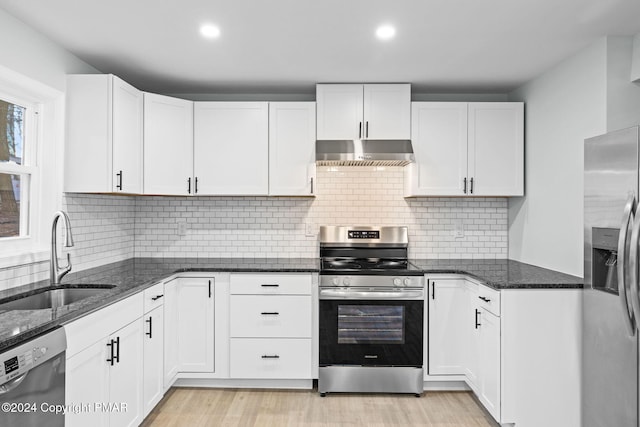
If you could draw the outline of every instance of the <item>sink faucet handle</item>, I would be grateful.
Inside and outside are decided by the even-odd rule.
[[[72,270],[72,266],[70,253],[67,253],[67,265],[64,269],[65,274]]]

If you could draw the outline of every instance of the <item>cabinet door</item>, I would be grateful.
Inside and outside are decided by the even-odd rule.
[[[449,102],[414,102],[412,106],[412,114],[411,137],[416,161],[405,168],[406,196],[440,195],[447,196],[464,196],[464,181],[467,176],[467,103]]]
[[[315,175],[315,147],[316,121],[315,102],[271,102],[269,106],[269,194],[290,196],[313,195]]]
[[[69,192],[102,192],[107,193],[113,191],[113,166],[111,137],[111,75],[71,75],[67,76],[66,93],[66,131],[65,140],[64,191]]]
[[[127,193],[142,193],[142,184],[143,140],[142,136],[143,128],[143,93],[117,77],[113,76],[112,95],[112,107],[113,173],[113,191]]]
[[[501,327],[500,322],[500,318],[496,316],[484,309],[481,309],[479,359],[479,384],[478,397],[488,411],[496,420],[500,421],[500,333]]]
[[[469,330],[467,321],[466,310],[468,306],[468,297],[465,291],[465,281],[460,279],[428,279],[429,292],[428,296],[429,322],[429,347],[428,371],[430,375],[465,374],[466,342]]]
[[[172,385],[178,372],[178,287],[179,279],[174,279],[164,284],[164,378],[163,382],[165,391]]]
[[[109,364],[105,361],[109,356],[105,340],[101,340],[66,360],[66,374],[65,399],[67,404],[82,405],[88,405],[89,410],[85,411],[72,412],[65,414],[65,427],[84,427],[88,426],[105,427],[109,425],[108,412],[95,411],[94,404],[98,402],[109,402]]]
[[[523,103],[510,103],[493,102],[489,103],[469,103],[469,126],[468,130],[469,156],[468,177],[474,181],[469,185],[473,195],[484,196],[520,196],[524,194],[524,128]]]
[[[143,389],[143,418],[147,416],[162,398],[164,393],[164,384],[163,380],[164,374],[163,358],[164,344],[164,334],[163,319],[164,308],[161,306],[143,316],[144,322],[143,350],[144,354]]]
[[[465,286],[467,295],[466,323],[468,328],[466,352],[465,373],[468,383],[475,392],[478,386],[479,358],[481,309],[478,304],[478,297],[479,293],[477,284],[465,280]]]
[[[411,97],[410,84],[364,84],[364,123],[363,138],[370,139],[411,139]]]
[[[194,172],[195,178],[194,189],[197,195],[268,195],[268,104],[264,102],[196,102],[194,108]]]
[[[363,111],[363,85],[359,84],[317,84],[316,89],[317,113],[317,140],[362,139],[364,134]]]
[[[193,102],[145,92],[144,97],[144,194],[172,195],[188,195],[193,189]]]
[[[214,306],[213,302],[214,288],[214,279],[200,278],[179,278],[177,285],[178,318],[177,325],[178,347],[178,372],[214,372]]]
[[[115,341],[117,359],[113,366],[110,366],[110,380],[109,403],[126,404],[126,410],[109,411],[110,426],[137,426],[143,421],[143,344],[142,319],[138,319],[113,334],[109,339]]]

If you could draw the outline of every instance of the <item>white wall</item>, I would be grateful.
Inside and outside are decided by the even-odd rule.
[[[510,94],[510,101],[525,101],[525,197],[509,199],[509,258],[579,276],[583,275],[583,143],[585,138],[607,132],[606,109],[607,102],[606,67],[607,39],[602,39]]]
[[[65,75],[69,73],[94,73],[98,71],[38,32],[4,11],[0,8],[0,40],[3,40],[2,47],[2,54],[0,58],[0,65],[4,66],[58,90],[65,90]]]
[[[630,37],[607,37],[607,131],[617,130],[640,124],[640,82],[631,83],[631,71],[633,55],[633,47],[634,39]]]

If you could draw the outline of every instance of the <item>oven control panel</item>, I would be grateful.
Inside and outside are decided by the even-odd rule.
[[[378,230],[348,230],[348,238],[351,239],[380,239],[380,231]]]
[[[363,276],[357,275],[353,276],[345,275],[320,275],[320,281],[319,285],[322,287],[363,287],[410,288],[424,288],[424,276]]]

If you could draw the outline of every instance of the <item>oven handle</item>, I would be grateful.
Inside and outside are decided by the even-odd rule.
[[[384,289],[372,291],[357,290],[351,289],[337,288],[339,289],[319,289],[319,299],[324,300],[339,300],[343,299],[358,300],[380,299],[389,300],[419,300],[424,299],[424,289],[404,289],[400,290],[392,289]]]

